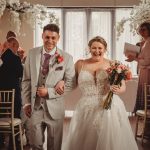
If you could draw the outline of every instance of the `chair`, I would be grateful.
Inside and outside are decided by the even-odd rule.
[[[141,138],[142,138],[141,142],[142,140],[142,146],[143,144],[143,140],[147,138],[148,138],[149,134],[145,132],[147,131],[146,128],[149,124],[150,127],[150,85],[147,85],[145,82],[144,87],[144,110],[137,110],[136,114],[137,116],[136,126],[135,133],[135,137],[137,140],[138,134],[137,135],[138,130],[139,120],[143,119],[141,120],[143,120],[142,133]]]
[[[15,139],[16,135],[20,135],[20,146],[21,150],[23,150],[22,138],[22,134],[21,121],[19,118],[14,118],[14,100],[15,90],[13,89],[14,90],[4,91],[0,91],[0,133],[4,133],[2,134],[8,133],[12,135],[13,150],[16,150],[16,143]]]

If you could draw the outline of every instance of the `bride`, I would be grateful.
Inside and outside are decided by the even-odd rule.
[[[111,61],[105,58],[104,59],[104,54],[107,48],[107,44],[105,40],[101,37],[97,36],[89,41],[88,45],[91,53],[91,58],[77,61],[76,66],[75,64],[78,85],[82,92],[82,96],[76,107],[70,126],[68,136],[63,146],[62,150],[138,150],[138,148],[133,135],[125,108],[123,103],[121,99],[117,95],[125,91],[126,86],[125,85],[125,81],[122,81],[121,87],[114,85],[110,87],[108,81],[108,76],[105,70],[110,67]],[[108,93],[110,88],[114,94],[112,102],[111,109],[105,110],[102,106],[102,102],[104,98]]]

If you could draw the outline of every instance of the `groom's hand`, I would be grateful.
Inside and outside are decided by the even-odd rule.
[[[40,87],[39,86],[37,90],[37,94],[39,97],[43,97],[44,98],[48,96],[48,90],[44,85]]]
[[[32,108],[31,110],[31,105],[28,105],[24,107],[24,111],[26,116],[30,118],[31,116]]]
[[[65,84],[63,80],[62,80],[58,82],[55,87],[55,91],[60,95],[62,95],[64,92],[64,84]]]

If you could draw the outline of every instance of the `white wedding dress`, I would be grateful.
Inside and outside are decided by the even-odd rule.
[[[71,121],[68,136],[64,141],[63,150],[138,150],[138,148],[135,140],[133,134],[124,105],[121,99],[116,95],[113,96],[112,106],[110,110],[104,110],[101,105],[109,90],[108,76],[105,70],[101,70],[97,73],[95,78],[91,73],[87,71],[82,69],[79,75],[78,80],[79,87],[82,92],[82,97],[78,103]]]

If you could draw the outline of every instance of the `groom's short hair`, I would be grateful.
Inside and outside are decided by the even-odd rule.
[[[44,26],[43,31],[44,33],[46,30],[50,31],[55,32],[59,34],[59,27],[55,24],[46,24],[48,25]]]

